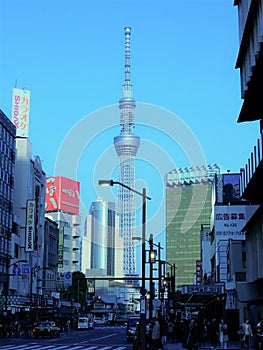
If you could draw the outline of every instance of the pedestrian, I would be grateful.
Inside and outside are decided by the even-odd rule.
[[[216,349],[218,341],[218,324],[216,319],[214,318],[213,318],[210,325],[210,339],[211,347]]]
[[[249,349],[249,347],[251,340],[253,336],[253,333],[251,325],[249,320],[247,319],[245,323],[242,324],[243,331],[244,335],[243,340],[243,346],[247,349]]]
[[[151,347],[152,350],[157,350],[162,348],[161,337],[161,329],[160,324],[157,318],[155,318],[154,323],[153,329],[152,331],[151,338],[152,342]]]
[[[228,333],[228,329],[227,325],[223,319],[222,318],[219,324],[219,340],[222,348],[226,349],[227,348],[227,344],[229,340]]]
[[[167,340],[173,343],[174,343],[174,325],[172,321],[171,320],[168,322],[167,329],[167,338],[168,338]]]
[[[70,330],[70,320],[67,320],[66,323],[66,331],[69,332]]]
[[[187,349],[190,350],[194,350],[198,349],[198,335],[197,324],[195,320],[193,318],[190,322],[189,327],[189,332],[187,340]]]
[[[244,348],[244,342],[245,344],[244,335],[244,331],[242,326],[240,326],[237,332],[238,337],[240,341],[240,349],[243,350]]]

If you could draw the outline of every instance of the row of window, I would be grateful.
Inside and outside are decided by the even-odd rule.
[[[9,133],[7,129],[0,124],[0,142],[2,142],[8,146],[10,148],[15,148],[15,140],[12,134]]]

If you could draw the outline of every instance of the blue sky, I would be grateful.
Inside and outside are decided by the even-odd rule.
[[[117,178],[118,161],[113,148],[113,137],[119,134],[119,116],[118,103],[122,93],[121,87],[124,81],[124,26],[132,27],[131,44],[131,79],[137,107],[134,111],[136,124],[135,133],[142,138],[136,165],[136,187],[139,191],[145,186],[152,200],[148,205],[148,216],[154,219],[148,230],[156,228],[163,219],[158,216],[164,203],[164,192],[163,175],[174,167],[186,167],[205,159],[206,163],[216,163],[232,172],[236,172],[245,165],[258,136],[258,123],[236,123],[241,105],[239,71],[235,69],[238,45],[237,9],[230,0],[68,0],[11,0],[0,0],[0,107],[7,116],[11,116],[12,87],[25,88],[31,91],[30,140],[33,146],[33,155],[40,155],[46,175],[61,175],[74,178],[81,182],[81,197],[84,209],[89,209],[90,203],[100,196],[113,201],[117,191],[103,190],[96,185],[99,178]],[[163,222],[158,227],[156,236],[162,231]]]

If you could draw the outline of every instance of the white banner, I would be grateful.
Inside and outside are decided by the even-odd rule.
[[[245,233],[241,231],[247,221],[246,210],[246,205],[229,205],[225,206],[214,206],[215,214],[215,231],[216,237],[224,238],[227,239],[231,238],[236,239],[245,239]]]
[[[12,121],[16,128],[16,136],[24,137],[28,137],[29,131],[29,121],[30,99],[30,91],[21,89],[14,88],[13,90],[12,107]]]
[[[72,284],[72,273],[70,272],[66,272],[68,273],[64,273],[64,286],[71,286]]]
[[[30,252],[34,251],[34,247],[35,227],[35,200],[29,200],[27,201],[26,214],[26,224],[25,243],[25,251]]]

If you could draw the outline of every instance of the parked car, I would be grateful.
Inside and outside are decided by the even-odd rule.
[[[128,319],[126,326],[126,338],[128,343],[133,341],[135,338],[136,334],[136,330],[140,322],[140,317],[138,316],[130,316]]]
[[[61,332],[60,328],[56,326],[55,322],[51,321],[44,321],[46,322],[41,322],[34,327],[33,329],[33,333],[35,337],[35,338],[42,337],[59,337]]]
[[[93,320],[87,317],[79,317],[78,322],[77,329],[79,330],[90,329],[94,329],[94,324]]]
[[[104,325],[106,322],[105,316],[103,315],[94,315],[94,318],[93,319],[95,324],[100,325]]]

